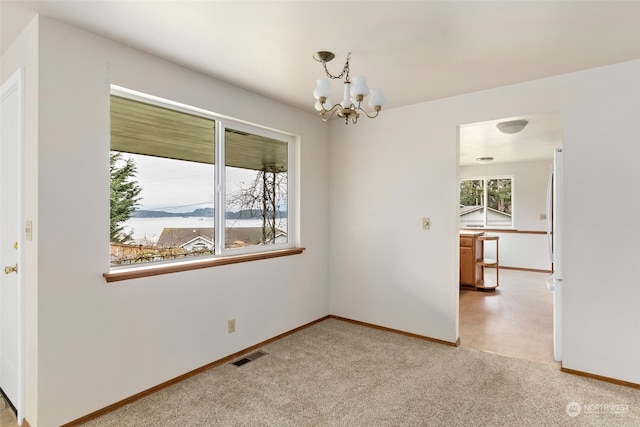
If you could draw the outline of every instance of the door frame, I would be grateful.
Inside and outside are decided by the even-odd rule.
[[[17,92],[18,96],[17,103],[17,137],[16,146],[17,156],[16,175],[18,214],[19,226],[17,232],[18,251],[17,256],[17,263],[19,267],[17,277],[18,296],[17,321],[18,334],[17,369],[18,377],[17,394],[11,402],[16,412],[18,424],[22,424],[24,419],[25,399],[25,289],[24,271],[25,236],[23,232],[25,224],[24,217],[25,207],[24,194],[24,146],[25,124],[24,114],[25,94],[24,84],[25,80],[25,70],[22,66],[0,86],[0,102],[10,95]],[[0,162],[5,161],[0,158]]]

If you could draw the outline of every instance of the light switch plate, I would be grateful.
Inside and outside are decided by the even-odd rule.
[[[30,241],[32,240],[32,236],[33,228],[32,220],[26,220],[25,223],[25,238]]]

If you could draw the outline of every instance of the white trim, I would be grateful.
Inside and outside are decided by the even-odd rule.
[[[292,211],[291,206],[295,204],[295,195],[293,191],[291,175],[292,166],[295,167],[293,160],[294,145],[295,139],[291,136],[283,133],[249,125],[225,121],[216,121],[216,132],[219,128],[222,136],[216,135],[216,150],[215,157],[225,161],[220,163],[226,165],[226,159],[224,151],[224,145],[217,142],[222,141],[227,127],[237,131],[246,132],[280,141],[287,144],[287,229],[286,233],[287,237],[287,243],[276,243],[274,235],[274,243],[268,245],[241,247],[243,248],[225,248],[226,236],[226,217],[219,215],[215,215],[215,223],[216,229],[223,230],[219,240],[216,232],[216,255],[246,254],[293,248],[294,246],[294,239],[290,237],[295,235],[292,231]],[[216,190],[220,193],[221,206],[226,210],[226,185],[224,167],[218,168],[220,175],[216,174],[216,180],[220,179],[219,186]]]
[[[25,414],[25,301],[24,258],[25,260],[24,239],[25,218],[24,175],[25,170],[24,165],[24,140],[25,130],[24,109],[25,87],[24,89],[25,71],[22,66],[0,87],[0,100],[4,100],[10,94],[18,92],[18,119],[19,125],[17,130],[18,136],[18,145],[17,150],[18,162],[16,171],[18,176],[17,184],[18,190],[18,217],[21,224],[18,233],[18,246],[17,263],[19,267],[17,280],[19,289],[18,294],[18,364],[17,368],[18,376],[18,395],[15,402],[11,401],[17,411],[17,418],[18,424],[22,424]]]
[[[226,200],[226,191],[225,168],[217,166],[226,164],[226,157],[225,144],[221,143],[224,139],[225,131],[225,123],[216,121],[215,126],[215,136],[214,157],[216,160],[214,163],[214,177],[215,181],[214,190],[214,231],[214,252],[217,256],[223,254],[226,238],[226,232],[225,215],[219,215],[219,207],[225,210]]]

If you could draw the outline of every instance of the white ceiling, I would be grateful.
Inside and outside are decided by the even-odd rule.
[[[544,113],[512,117],[478,123],[464,124],[460,126],[460,165],[467,165],[478,164],[476,159],[480,157],[494,157],[493,163],[517,162],[552,159],[555,148],[562,147],[562,116],[558,113]],[[513,120],[525,120],[529,123],[518,134],[505,134],[498,130],[497,124],[503,122]]]
[[[37,12],[123,43],[293,106],[313,112],[315,79],[325,77],[321,65],[311,58],[317,50],[333,51],[337,58],[329,64],[331,72],[340,73],[348,52],[352,52],[351,75],[366,74],[370,87],[384,89],[387,109],[624,61],[640,58],[640,1],[279,1],[14,1],[0,0],[0,40],[2,53]],[[481,150],[488,132],[479,126],[474,126],[483,137],[469,136]],[[536,119],[530,116],[529,134],[534,132]],[[511,138],[525,138],[525,131]]]

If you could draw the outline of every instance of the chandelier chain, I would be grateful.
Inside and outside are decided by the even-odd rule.
[[[326,63],[326,61],[322,61],[327,77],[331,78],[332,79],[340,79],[344,76],[346,82],[350,82],[349,71],[349,65],[350,57],[351,53],[349,52],[344,66],[342,71],[340,75],[335,76],[331,74],[328,70]]]

